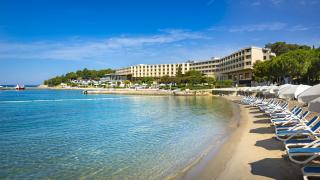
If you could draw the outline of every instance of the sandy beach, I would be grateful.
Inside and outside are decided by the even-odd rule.
[[[293,163],[286,157],[283,144],[274,138],[274,131],[267,121],[269,121],[268,117],[262,114],[257,108],[239,104],[240,97],[232,96],[224,96],[238,105],[240,110],[240,120],[238,126],[225,143],[212,158],[207,161],[205,166],[199,170],[196,166],[182,176],[181,179],[200,179],[209,180],[216,179],[220,180],[249,179],[288,179],[286,180],[302,179],[301,171],[299,166]]]

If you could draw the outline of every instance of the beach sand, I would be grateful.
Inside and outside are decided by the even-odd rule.
[[[274,129],[270,126],[268,117],[262,114],[257,108],[239,104],[240,97],[232,96],[226,96],[224,97],[240,105],[240,119],[238,128],[233,132],[226,142],[210,160],[208,160],[205,166],[199,170],[196,166],[190,170],[178,179],[192,179],[211,180],[215,179],[222,180],[230,180],[241,179],[245,180],[254,179],[278,179],[289,180],[302,179],[300,167],[289,160],[285,154],[283,143],[275,139],[274,134]]]

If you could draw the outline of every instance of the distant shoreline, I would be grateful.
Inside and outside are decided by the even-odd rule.
[[[39,87],[34,87],[26,88],[26,90],[76,90],[83,91],[84,94],[92,95],[97,94],[111,94],[132,95],[152,95],[173,96],[211,96],[212,94],[212,90],[210,89],[196,90],[173,91],[174,90],[153,89],[139,89],[119,88],[91,88],[93,87],[88,88],[68,87],[67,88],[57,87],[45,87],[37,86]],[[1,88],[0,90],[15,90],[14,86],[9,88]]]

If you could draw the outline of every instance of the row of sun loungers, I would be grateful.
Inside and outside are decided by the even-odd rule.
[[[320,125],[319,114],[310,119],[305,118],[311,113],[308,111],[304,111],[301,107],[297,106],[288,109],[288,103],[280,100],[274,99],[266,99],[247,96],[242,99],[241,103],[257,107],[264,113],[270,117],[270,124],[274,127],[275,131],[275,135],[277,140],[282,141],[285,147],[287,155],[292,162],[303,165],[302,172],[305,180],[309,177],[320,177],[320,166],[309,165],[314,162],[316,158],[320,157]]]

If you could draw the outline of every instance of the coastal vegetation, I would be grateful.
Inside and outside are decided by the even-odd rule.
[[[161,84],[160,88],[165,89],[178,89],[176,88],[185,89],[207,89],[215,87],[231,87],[233,83],[231,80],[218,81],[213,77],[208,77],[203,74],[199,71],[193,70],[189,71],[184,74],[181,73],[181,68],[179,68],[176,76],[164,76],[160,78],[149,77],[133,78],[130,82],[129,80],[125,80],[122,87],[128,87],[132,84],[144,85],[146,87],[150,87],[155,84]],[[111,69],[98,70],[89,70],[85,68],[85,69],[74,72],[70,72],[64,75],[55,77],[44,81],[44,84],[50,87],[61,85],[61,82],[73,87],[78,85],[72,81],[74,80],[91,80],[98,81],[107,74],[114,73],[115,71]],[[120,87],[121,82],[117,82],[115,86],[111,87]],[[101,87],[106,87],[106,85],[101,85]],[[90,84],[87,85],[90,86]]]
[[[184,74],[183,75],[179,69],[176,76],[164,76],[160,78],[147,77],[137,78],[132,82],[135,84],[145,84],[150,86],[155,82],[156,82],[163,85],[162,88],[165,89],[175,89],[179,88],[184,89],[206,89],[216,87],[231,87],[233,83],[232,80],[217,81],[214,77],[210,77],[206,76],[199,71],[193,70],[188,71]]]
[[[75,72],[70,72],[64,75],[58,76],[55,77],[44,81],[44,85],[47,85],[51,87],[60,85],[62,83],[70,83],[71,80],[80,80],[84,79],[99,80],[107,74],[113,73],[116,71],[111,69],[94,70],[90,70],[86,68],[82,69],[84,70],[79,70]]]
[[[272,82],[276,82],[280,84],[286,79],[293,83],[314,84],[318,83],[320,79],[320,48],[316,49],[305,45],[287,44],[283,42],[278,42],[273,44],[267,44],[266,47],[270,47],[273,52],[278,52],[277,56],[269,61],[257,61],[254,65],[253,71],[254,75],[254,80],[258,82],[263,82],[267,81]]]

